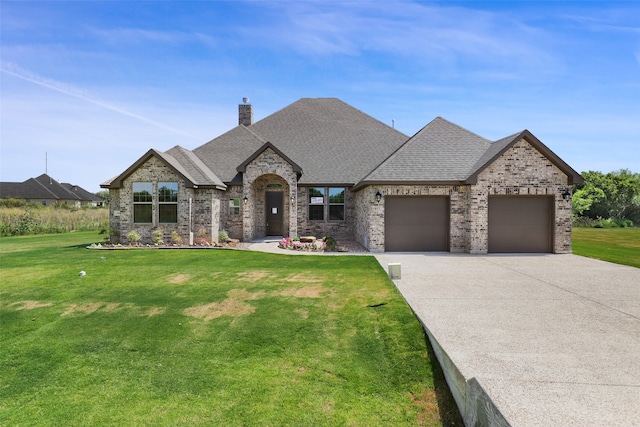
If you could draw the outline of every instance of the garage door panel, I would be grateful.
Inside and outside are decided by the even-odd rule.
[[[552,198],[548,197],[489,197],[489,235],[488,248],[489,252],[505,252],[538,253],[550,252],[552,241]]]
[[[385,202],[385,251],[448,251],[449,203],[447,197],[386,197]]]

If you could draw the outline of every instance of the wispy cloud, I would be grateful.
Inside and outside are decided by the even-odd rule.
[[[100,39],[112,45],[126,45],[152,43],[159,43],[165,45],[179,45],[193,43],[198,43],[210,47],[218,47],[220,44],[216,38],[200,32],[153,30],[138,28],[117,28],[107,29],[93,28],[89,31]]]
[[[267,6],[273,8],[281,8],[279,17],[261,27],[243,30],[251,34],[261,34],[272,42],[273,38],[299,52],[316,55],[345,55],[358,56],[367,52],[376,52],[391,56],[410,57],[416,63],[422,58],[424,63],[448,61],[467,57],[487,63],[519,60],[530,64],[540,57],[540,62],[548,63],[551,58],[547,44],[551,45],[551,36],[542,29],[529,26],[506,13],[481,11],[466,8],[406,2],[393,2],[389,3],[371,2],[340,3],[303,2]]]
[[[171,127],[138,114],[134,113],[109,102],[100,99],[96,96],[74,86],[59,81],[46,78],[24,69],[13,63],[3,63],[0,67],[0,71],[9,75],[66,95],[85,101],[89,103],[123,115],[173,133],[193,138],[195,137],[189,133],[182,130]]]

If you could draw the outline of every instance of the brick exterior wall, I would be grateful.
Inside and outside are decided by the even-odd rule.
[[[408,186],[404,185],[374,186],[366,187],[355,194],[355,211],[354,232],[356,240],[373,252],[383,252],[385,247],[384,206],[384,197],[389,196],[448,196],[450,204],[450,217],[449,244],[451,252],[466,252],[474,254],[485,254],[488,250],[488,205],[489,195],[511,195],[552,196],[554,200],[553,207],[553,253],[571,253],[571,201],[565,201],[562,197],[562,191],[567,188],[568,177],[524,139],[518,142],[479,174],[477,184],[454,186]],[[383,199],[378,203],[374,202],[377,190],[383,195]]]
[[[465,197],[468,190],[468,186],[443,186],[415,185],[409,186],[401,185],[369,186],[357,193],[355,239],[372,252],[384,252],[385,244],[385,196],[445,196],[449,197],[450,214],[449,246],[451,252],[464,252],[466,248],[466,236],[464,231],[465,209]],[[375,195],[378,191],[383,195],[380,202],[375,202]]]
[[[297,176],[291,165],[271,148],[267,148],[246,166],[243,176],[243,199],[246,195],[248,200],[242,211],[243,227],[242,240],[247,241],[266,236],[265,192],[269,183],[282,184],[281,189],[268,191],[282,191],[284,203],[284,232],[289,235],[297,235],[298,220],[296,214],[296,210],[291,208],[290,200],[293,196],[294,201],[298,200],[297,191]]]
[[[216,242],[220,224],[220,207],[221,191],[212,189],[197,189],[187,188],[184,181],[169,167],[162,161],[155,157],[151,157],[122,182],[122,187],[118,189],[110,189],[110,217],[111,239],[112,243],[128,243],[127,234],[134,230],[140,233],[142,244],[151,244],[154,230],[163,229],[163,238],[164,242],[170,242],[172,233],[176,231],[182,239],[183,244],[189,244],[192,238],[204,241]],[[158,205],[157,200],[158,182],[178,182],[178,200],[177,204],[178,222],[174,224],[158,223]],[[133,214],[133,182],[151,182],[153,187],[153,206],[152,223],[146,224],[134,223]]]
[[[541,153],[523,139],[514,145],[477,176],[478,180],[476,185],[471,186],[467,210],[469,215],[466,230],[470,240],[468,253],[486,253],[488,248],[488,195],[552,196],[554,200],[553,207],[553,253],[571,253],[571,232],[572,220],[571,201],[565,201],[561,195],[562,191],[568,187],[568,177]]]
[[[239,239],[243,239],[243,212],[245,208],[243,200],[243,187],[238,185],[234,186],[228,186],[226,191],[223,196],[220,206],[221,230],[225,230],[230,238]],[[229,202],[235,198],[240,199],[240,214],[231,214],[230,211]]]
[[[229,186],[227,191],[187,188],[184,181],[160,159],[152,157],[125,179],[120,189],[110,189],[110,216],[111,238],[113,243],[127,243],[125,236],[134,229],[141,235],[143,243],[151,243],[154,229],[163,228],[165,241],[170,241],[172,232],[176,230],[187,244],[193,236],[196,243],[203,241],[216,242],[219,231],[225,229],[230,237],[248,241],[266,235],[265,192],[278,191],[283,193],[284,234],[291,236],[313,235],[317,237],[331,236],[337,239],[355,239],[373,252],[383,252],[385,245],[385,196],[445,196],[449,198],[450,212],[449,248],[451,252],[487,253],[488,247],[488,204],[490,195],[553,196],[553,253],[571,253],[571,201],[565,201],[561,194],[568,186],[568,177],[524,139],[514,145],[478,175],[477,183],[473,185],[390,185],[366,187],[354,193],[347,188],[345,192],[345,221],[328,221],[328,210],[325,204],[325,221],[308,221],[308,187],[297,185],[297,177],[291,165],[269,147],[248,164],[243,175],[243,185]],[[158,224],[157,182],[178,182],[178,224]],[[152,224],[133,224],[133,182],[153,182],[153,220]],[[240,199],[240,215],[231,215],[229,208],[229,200]],[[377,203],[374,196],[379,191],[384,198]]]
[[[298,225],[297,236],[315,236],[319,238],[329,236],[338,240],[345,239],[353,239],[356,205],[354,193],[345,187],[345,221],[339,221],[329,220],[329,211],[328,206],[325,202],[324,209],[324,220],[311,221],[308,214],[309,206],[309,188],[317,188],[315,187],[298,187],[298,201],[297,205]],[[323,188],[327,191],[329,187],[321,186],[316,187]],[[328,193],[325,193],[325,200],[328,200]],[[340,187],[330,187],[333,188],[342,188]]]

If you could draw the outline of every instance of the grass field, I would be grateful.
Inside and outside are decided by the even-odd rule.
[[[574,254],[595,258],[615,263],[633,266],[640,268],[640,228],[573,228],[573,238],[572,245]]]
[[[461,421],[435,359],[430,355],[421,326],[374,257],[334,257],[278,255],[228,250],[151,250],[101,251],[84,249],[87,244],[101,240],[97,233],[74,233],[57,235],[0,238],[0,425],[113,425],[336,426],[371,426],[460,425]]]

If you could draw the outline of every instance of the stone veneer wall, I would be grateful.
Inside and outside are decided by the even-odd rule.
[[[238,239],[242,239],[243,235],[243,211],[245,208],[243,200],[243,190],[242,186],[237,185],[235,186],[228,186],[220,205],[221,230],[225,230],[228,234],[230,238]],[[240,215],[231,215],[230,212],[229,202],[235,198],[240,198]]]
[[[345,188],[345,221],[330,221],[328,218],[329,213],[327,203],[325,206],[324,220],[320,221],[310,221],[308,218],[309,196],[309,187],[301,187],[298,187],[297,213],[298,219],[298,225],[297,236],[314,236],[318,238],[329,236],[338,240],[347,239],[353,239],[354,235],[354,215],[356,211],[356,204],[355,195],[347,188]],[[328,193],[324,196],[328,201]],[[335,186],[331,186],[331,188],[342,188]],[[328,188],[324,186],[316,186],[319,187]]]
[[[554,200],[554,209],[553,252],[558,253],[564,253],[571,252],[571,201],[565,201],[562,197],[561,192],[568,187],[568,177],[533,146],[529,144],[526,140],[522,139],[513,146],[478,175],[477,184],[471,186],[467,202],[468,217],[464,231],[468,234],[469,246],[468,252],[482,254],[488,252],[488,199],[490,195],[552,196]]]
[[[194,243],[202,243],[206,242],[213,243],[217,242],[220,229],[221,220],[220,215],[222,203],[220,199],[222,198],[223,192],[219,190],[211,189],[192,189],[193,199],[191,208],[193,221],[191,230],[194,234]]]
[[[189,199],[191,195],[191,190],[185,188],[184,181],[179,178],[166,164],[155,157],[151,157],[148,161],[143,164],[122,182],[122,186],[118,191],[117,203],[111,202],[110,211],[114,229],[118,232],[121,243],[128,243],[127,234],[134,230],[140,234],[142,243],[151,243],[154,230],[161,228],[164,232],[164,241],[170,241],[171,232],[177,231],[185,242],[189,242]],[[178,224],[158,224],[157,200],[158,182],[178,182]],[[133,182],[151,182],[153,186],[153,203],[152,224],[133,223],[133,191],[132,186]]]
[[[297,176],[291,165],[271,148],[267,148],[246,166],[243,176],[243,194],[242,198],[247,197],[248,201],[242,210],[243,230],[242,237],[243,241],[250,241],[256,237],[264,237],[266,232],[266,220],[264,191],[268,182],[276,177],[267,178],[258,180],[263,175],[278,175],[278,181],[283,183],[285,218],[285,232],[291,235],[296,235],[298,226],[295,210],[290,208],[291,203],[287,202],[293,197],[297,201]]]
[[[450,252],[464,252],[466,247],[466,237],[464,228],[465,218],[465,197],[468,190],[468,186],[454,186],[406,185],[383,185],[367,187],[358,192],[356,214],[356,221],[355,230],[356,240],[372,252],[383,252],[385,247],[385,197],[390,196],[449,196],[450,218],[449,243]],[[375,195],[379,191],[383,196],[379,203],[375,201]]]

